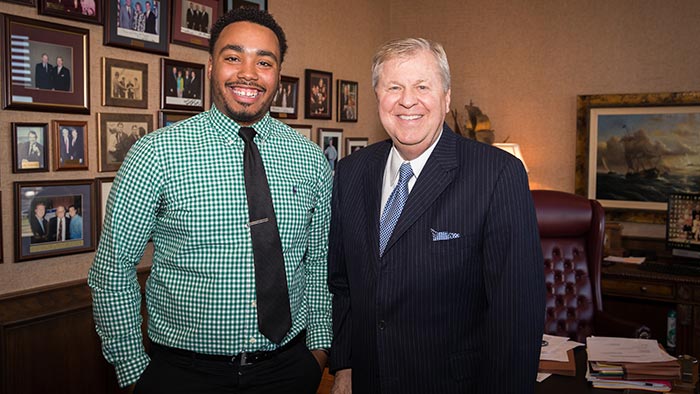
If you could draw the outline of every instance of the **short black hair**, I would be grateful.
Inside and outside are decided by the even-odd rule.
[[[275,33],[279,42],[280,57],[280,63],[282,63],[288,47],[285,34],[283,30],[277,23],[273,17],[266,11],[260,10],[253,8],[235,8],[220,17],[212,27],[209,48],[210,55],[213,55],[214,48],[221,32],[229,25],[233,23],[242,21],[254,23],[270,29]]]

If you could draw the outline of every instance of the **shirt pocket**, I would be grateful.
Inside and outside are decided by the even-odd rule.
[[[309,184],[302,182],[296,182],[287,180],[279,183],[272,191],[273,203],[275,210],[275,215],[278,225],[283,252],[286,252],[301,245],[305,247],[308,240],[308,235],[311,222],[316,205],[316,197],[313,188]]]

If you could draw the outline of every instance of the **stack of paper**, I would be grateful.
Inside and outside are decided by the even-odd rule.
[[[676,359],[665,352],[658,344],[656,340],[602,337],[588,337],[587,344],[589,367],[587,374],[587,378],[595,388],[622,389],[632,389],[656,392],[670,392],[672,387],[671,381],[680,377],[680,365]]]
[[[578,346],[583,346],[583,344],[573,341],[569,341],[569,337],[560,337],[544,334],[543,337],[540,358],[538,381],[542,381],[552,374],[571,376],[576,376],[576,367],[573,349]]]

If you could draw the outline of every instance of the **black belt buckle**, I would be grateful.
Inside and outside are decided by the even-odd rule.
[[[241,352],[240,354],[239,365],[241,366],[245,366],[252,365],[252,363],[247,361],[247,353],[245,352]]]

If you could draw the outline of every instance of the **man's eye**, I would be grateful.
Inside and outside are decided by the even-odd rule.
[[[272,63],[265,61],[261,61],[258,63],[262,66],[267,67],[272,67]]]

